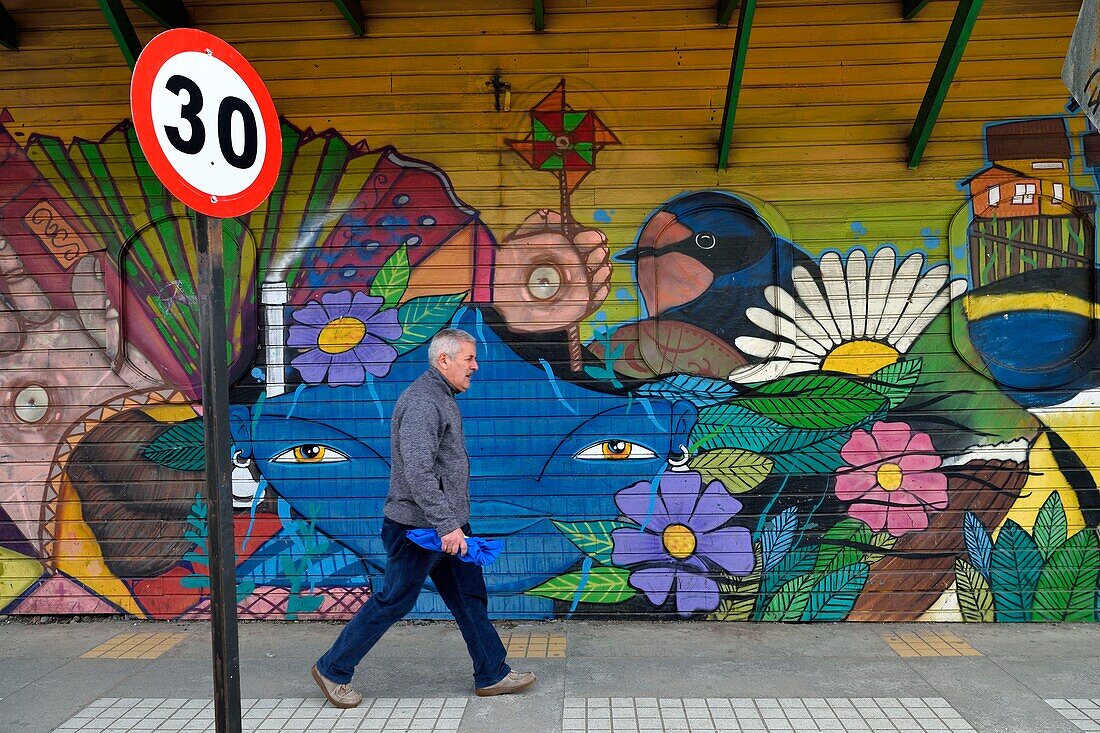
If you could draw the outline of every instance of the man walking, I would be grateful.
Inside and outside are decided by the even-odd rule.
[[[315,663],[311,674],[327,698],[335,707],[348,708],[360,705],[363,696],[349,686],[356,666],[393,624],[405,616],[413,607],[426,579],[430,577],[458,624],[473,662],[476,695],[489,696],[521,692],[536,682],[532,672],[514,673],[505,662],[506,650],[488,617],[486,585],[480,567],[457,558],[467,551],[466,535],[470,533],[469,463],[461,417],[454,395],[466,391],[477,367],[475,339],[464,331],[444,328],[430,341],[428,370],[405,390],[396,403],[391,425],[391,476],[381,535],[388,556],[383,583],[344,628],[331,648]],[[407,529],[433,528],[441,538],[442,552],[424,549],[407,538]]]

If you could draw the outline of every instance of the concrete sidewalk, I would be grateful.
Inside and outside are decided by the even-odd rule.
[[[360,667],[354,684],[367,698],[359,709],[341,712],[325,705],[309,674],[310,665],[339,632],[339,624],[263,622],[240,625],[241,679],[245,731],[458,731],[543,733],[557,731],[970,731],[1008,733],[1100,731],[1100,625],[829,624],[819,625],[571,622],[500,624],[517,668],[534,670],[540,678],[535,688],[520,696],[484,699],[473,696],[468,656],[456,627],[447,623],[398,625]],[[11,619],[0,624],[0,729],[3,733],[213,731],[210,632],[203,623],[149,623],[118,620],[40,624]]]

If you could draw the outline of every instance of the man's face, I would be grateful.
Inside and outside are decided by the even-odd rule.
[[[476,359],[476,344],[460,340],[458,351],[453,359],[445,353],[438,356],[438,367],[440,371],[453,388],[459,392],[465,392],[469,387],[473,373],[479,368]]]

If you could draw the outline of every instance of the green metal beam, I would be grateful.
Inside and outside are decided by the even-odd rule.
[[[356,36],[364,36],[366,32],[365,15],[360,0],[333,0],[354,32]]]
[[[917,16],[930,1],[931,0],[903,0],[903,18],[907,20],[911,19]]]
[[[0,4],[0,46],[13,50],[18,50],[18,29],[14,21],[2,4]]]
[[[756,0],[745,0],[741,3],[738,17],[736,37],[732,59],[718,149],[718,170],[726,170],[736,111],[748,49],[751,26],[756,5]]]
[[[190,17],[182,0],[133,0],[134,4],[164,27],[168,29],[190,26]]]
[[[740,0],[718,0],[717,9],[717,24],[724,26],[728,26],[734,11],[738,8]]]
[[[540,32],[545,30],[545,9],[543,0],[533,0],[534,26],[536,31]]]
[[[982,6],[984,0],[960,0],[954,17],[908,140],[908,168],[918,167],[933,129]]]
[[[123,55],[131,69],[135,67],[136,59],[140,54],[142,47],[131,22],[120,0],[97,0],[100,7],[118,44]]]

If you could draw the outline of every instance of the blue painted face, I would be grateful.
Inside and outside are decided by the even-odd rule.
[[[519,358],[490,328],[482,327],[476,313],[466,313],[458,325],[477,336],[479,369],[468,392],[458,396],[471,462],[472,531],[477,535],[505,537],[507,550],[485,574],[491,590],[497,593],[519,593],[577,564],[583,556],[548,520],[603,520],[617,514],[612,495],[625,485],[652,478],[666,468],[668,455],[678,455],[695,420],[695,409],[686,403],[603,394],[548,376],[544,370]],[[253,460],[275,491],[322,532],[350,548],[376,568],[384,566],[385,554],[378,536],[389,479],[389,417],[398,395],[426,369],[426,346],[402,356],[385,379],[359,387],[310,387],[233,410],[232,429],[235,447]]]

